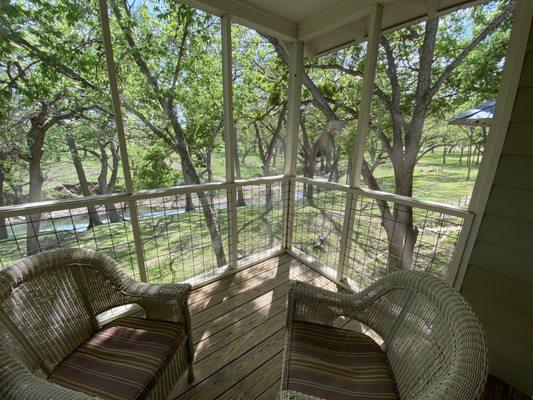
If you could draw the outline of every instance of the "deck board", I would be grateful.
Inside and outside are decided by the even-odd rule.
[[[195,345],[195,380],[190,384],[183,378],[174,389],[170,398],[182,400],[191,399],[236,399],[241,400],[264,399],[275,399],[279,390],[279,383],[281,374],[287,295],[291,280],[301,280],[317,286],[335,290],[336,286],[331,281],[289,256],[283,255],[264,262],[196,290],[191,295],[190,307],[193,330],[193,341]]]
[[[279,392],[281,379],[287,295],[291,280],[302,280],[319,287],[336,290],[334,283],[290,256],[284,255],[268,260],[197,289],[191,295],[190,304],[195,350],[195,381],[190,385],[183,377],[168,398],[178,400],[274,400]],[[490,377],[484,399],[525,399],[506,385]],[[335,324],[346,329],[361,330],[360,324],[350,319],[338,319]]]

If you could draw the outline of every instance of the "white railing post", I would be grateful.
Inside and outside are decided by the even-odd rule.
[[[237,268],[237,251],[238,241],[237,218],[236,187],[233,183],[235,182],[235,156],[234,151],[236,142],[233,114],[232,79],[232,40],[231,33],[232,19],[230,14],[224,14],[221,19],[222,62],[223,83],[224,123],[225,159],[226,175],[226,182],[232,184],[227,190],[227,211],[229,235],[229,268]]]
[[[303,66],[303,56],[304,44],[300,41],[294,41],[290,43],[289,62],[288,108],[286,142],[284,164],[284,173],[285,179],[283,183],[283,238],[282,242],[285,249],[290,249],[292,245],[292,238],[294,217],[295,199],[295,182],[298,148],[298,141],[300,118],[302,80]]]
[[[106,62],[116,125],[122,167],[127,195],[133,194],[133,188],[125,135],[124,124],[121,109],[121,104],[116,74],[116,70],[111,39],[107,4],[107,0],[99,0],[99,10],[102,28]],[[137,207],[135,200],[128,200],[127,202],[130,212],[130,218],[138,265],[140,278],[142,282],[147,282],[147,276],[139,226]]]
[[[381,30],[383,7],[379,4],[375,4],[371,9],[368,30],[368,38],[360,106],[355,145],[353,153],[351,155],[351,168],[348,172],[348,185],[352,188],[358,188],[360,184],[361,172],[363,163],[366,138],[369,130],[372,99],[373,95]],[[349,237],[353,229],[352,211],[356,208],[357,199],[351,191],[347,194],[342,234],[337,269],[337,280],[340,281],[344,278],[344,268],[347,256],[350,252],[350,242]]]

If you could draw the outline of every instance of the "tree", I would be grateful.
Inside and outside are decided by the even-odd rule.
[[[268,126],[262,130],[260,127],[260,121],[253,121],[252,123],[254,127],[255,134],[259,153],[263,166],[263,175],[267,176],[271,175],[271,164],[277,142],[280,140],[280,135],[285,119],[287,105],[284,101],[281,111],[278,116],[276,126]],[[266,212],[270,212],[273,207],[272,200],[273,194],[271,184],[266,184],[266,198],[265,202],[266,208]],[[269,131],[270,140],[265,144],[262,137],[262,131]]]
[[[215,88],[218,79],[220,97],[209,104],[206,100],[202,103],[204,110],[221,109],[221,74],[216,72],[205,48],[212,47],[214,18],[181,5],[170,2],[159,3],[151,13],[149,4],[130,4],[125,0],[119,3],[113,2],[112,7],[119,34],[118,55],[123,59],[119,73],[125,91],[127,104],[126,109],[138,118],[154,136],[161,140],[179,156],[185,183],[200,184],[201,180],[193,159],[190,145],[191,139],[183,126],[188,117],[199,110],[189,108],[187,88],[200,88],[201,92],[215,94],[215,90],[206,92],[206,87]],[[219,266],[226,264],[226,260],[216,213],[210,198],[205,192],[198,192],[198,197],[211,238],[212,247]],[[153,35],[155,29],[160,35]],[[203,99],[216,99],[214,96]]]
[[[73,164],[76,170],[80,186],[81,191],[83,196],[87,197],[91,196],[91,193],[89,183],[87,180],[85,172],[81,158],[77,147],[76,142],[72,133],[66,133],[66,141],[70,151]],[[88,211],[89,219],[89,224],[87,229],[90,229],[94,227],[102,224],[96,206],[91,205],[87,207]]]
[[[102,70],[98,71],[98,63],[102,61],[97,43],[92,36],[86,36],[85,32],[97,32],[98,21],[88,5],[72,2],[56,2],[36,3],[28,7],[25,3],[2,4],[2,17],[0,21],[0,46],[3,50],[2,59],[7,75],[11,77],[9,88],[19,108],[25,111],[19,115],[17,124],[25,127],[26,132],[25,149],[19,153],[19,158],[28,164],[29,191],[27,201],[34,202],[42,200],[42,193],[44,178],[42,167],[45,139],[48,133],[62,123],[81,118],[82,114],[91,108],[91,104],[100,103],[89,96],[95,93],[85,91],[85,84],[79,84],[85,74],[90,74],[95,81],[102,80]],[[37,213],[27,217],[27,251],[30,255],[40,250],[39,237],[41,215]]]
[[[464,27],[456,23],[458,18],[465,18],[466,11],[443,19],[432,15],[425,23],[401,29],[381,38],[380,69],[375,90],[378,101],[374,109],[375,115],[389,115],[386,121],[380,123],[382,129],[377,130],[381,143],[393,165],[396,194],[412,197],[413,191],[413,175],[421,147],[424,125],[428,114],[438,114],[457,87],[455,73],[474,50],[502,26],[507,26],[515,2],[499,2],[497,11],[493,5],[484,11],[495,16],[489,23],[487,18],[474,18],[475,23],[471,35],[464,35]],[[409,269],[412,264],[412,257],[418,232],[413,223],[412,207],[396,204],[391,208],[388,203],[380,201],[379,206],[389,245],[389,266],[396,269]],[[328,123],[334,122],[341,124],[346,121],[334,110],[334,105],[305,71],[302,82],[311,95],[313,106],[323,113]],[[341,71],[345,74],[360,78],[363,71],[346,67],[341,63],[331,59],[326,63],[315,62],[309,68]],[[380,190],[380,186],[373,174],[370,166],[366,160],[363,165],[362,175],[366,183],[371,189]],[[288,56],[279,42],[275,39],[269,38],[282,58],[287,60]],[[449,31],[450,26],[455,26],[460,33]]]

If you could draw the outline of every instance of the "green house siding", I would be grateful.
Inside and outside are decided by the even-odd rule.
[[[529,394],[533,394],[533,33],[532,29],[511,119],[492,188],[461,291],[475,309],[485,328],[489,349],[491,373]]]

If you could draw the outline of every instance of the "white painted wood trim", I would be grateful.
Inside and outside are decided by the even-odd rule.
[[[222,58],[224,125],[225,158],[226,180],[227,184],[235,182],[235,157],[234,150],[236,147],[236,140],[233,111],[232,53],[232,37],[231,33],[232,21],[232,16],[228,14],[222,15],[221,24]],[[237,212],[236,187],[233,185],[227,188],[228,214],[227,212],[228,224],[228,239],[229,265],[230,269],[236,268],[237,264],[238,231],[237,228]]]
[[[351,242],[350,237],[353,231],[353,225],[352,212],[356,205],[357,201],[357,197],[354,196],[353,192],[349,191],[346,196],[346,202],[344,212],[343,224],[340,242],[339,252],[336,269],[336,278],[338,281],[342,281],[344,277],[344,271],[348,256],[351,250]]]
[[[470,214],[470,218],[465,218],[463,221],[463,225],[459,234],[454,251],[454,252],[446,277],[446,281],[449,285],[453,287],[459,271],[461,265],[461,261],[463,257],[467,243],[468,239],[471,234],[472,226],[474,219],[474,214]]]
[[[233,183],[210,183],[195,185],[187,185],[168,188],[157,189],[138,191],[131,194],[123,193],[119,193],[93,196],[76,199],[62,200],[54,200],[23,204],[14,206],[5,206],[0,208],[0,216],[8,218],[10,217],[30,215],[38,212],[40,213],[71,209],[82,208],[93,205],[97,206],[106,204],[126,202],[131,200],[136,201],[147,199],[181,195],[189,193],[194,193],[202,191],[215,191],[234,187],[253,186],[262,185],[269,183],[284,182],[286,178],[282,176],[272,176],[252,179],[248,180],[240,180]]]
[[[288,254],[304,264],[320,274],[337,285],[338,287],[342,288],[351,293],[355,293],[356,291],[346,283],[342,281],[337,280],[334,276],[325,272],[321,266],[315,263],[307,258],[304,253],[297,249],[293,248],[286,251]]]
[[[92,205],[100,205],[125,202],[129,200],[137,201],[146,199],[166,197],[181,195],[203,191],[207,192],[221,190],[231,187],[256,186],[268,183],[287,182],[290,178],[282,176],[273,176],[244,180],[240,180],[233,183],[210,183],[195,185],[188,185],[166,188],[138,191],[131,194],[123,193],[100,195],[76,199],[62,200],[55,200],[0,207],[0,217],[9,217],[29,215],[38,212],[42,213],[63,210],[82,208]],[[462,207],[415,199],[390,193],[361,189],[350,188],[346,185],[301,177],[295,177],[294,182],[306,183],[327,189],[338,190],[344,192],[350,192],[365,197],[394,202],[415,207],[448,214],[464,218],[472,218],[472,213]]]
[[[130,194],[133,192],[133,186],[128,154],[119,92],[112,44],[106,0],[99,0],[99,11],[102,28],[106,62],[114,113],[122,165],[124,179],[127,193]],[[140,278],[142,282],[147,282],[147,276],[139,224],[136,204],[135,201],[128,200],[128,204],[130,211],[130,217]]]
[[[518,0],[513,23],[508,51],[501,83],[497,98],[492,128],[488,137],[487,147],[479,169],[478,177],[475,184],[469,208],[475,215],[470,232],[467,239],[459,238],[465,241],[465,246],[455,279],[453,284],[456,289],[460,289],[464,278],[481,223],[497,169],[504,144],[513,108],[521,74],[533,17],[533,0]]]
[[[431,201],[421,200],[392,193],[378,191],[362,188],[351,188],[346,185],[298,176],[295,178],[296,182],[306,183],[327,189],[337,190],[345,192],[351,192],[359,196],[388,201],[395,203],[438,212],[442,212],[451,215],[463,218],[472,218],[473,216],[471,212],[465,207],[450,205]]]
[[[379,3],[371,8],[370,16],[370,20],[368,29],[369,35],[366,54],[360,105],[357,127],[356,140],[351,160],[352,168],[349,172],[348,185],[351,187],[359,187],[367,135],[369,131],[371,110],[375,81],[379,46],[379,42],[381,37],[381,24],[383,13],[383,8]]]
[[[282,222],[283,224],[283,237],[282,241],[284,248],[290,248],[292,244],[293,221],[295,201],[294,184],[294,178],[296,174],[296,169],[298,150],[298,141],[301,106],[301,100],[303,65],[304,45],[302,41],[294,41],[290,43],[289,60],[289,74],[287,126],[284,165],[284,175],[286,179],[284,183],[284,202]]]
[[[379,4],[375,4],[369,8],[370,10],[370,18],[368,26],[368,39],[361,97],[354,150],[350,156],[350,164],[352,167],[348,172],[348,186],[352,188],[359,188],[361,172],[366,144],[366,138],[369,130],[371,109],[375,80],[382,20],[383,12],[383,7]],[[357,197],[351,192],[347,196],[344,214],[343,225],[337,269],[337,280],[342,281],[344,273],[344,267],[347,260],[347,256],[350,252],[350,242],[349,237],[353,231],[353,225],[352,212],[356,205]]]
[[[370,4],[381,2],[384,7],[384,14],[381,28],[383,33],[389,33],[427,20],[428,14],[427,0],[399,0],[391,1],[387,0],[359,1],[363,6],[363,10],[358,10],[355,1],[347,0],[334,8],[310,20],[299,23],[298,40],[305,40],[306,46],[309,41],[313,41],[314,47],[313,56],[318,57],[323,56],[339,50],[367,40],[367,32],[363,29],[356,28],[366,24],[366,8]],[[458,10],[484,3],[489,0],[439,0],[439,5],[436,15],[441,16],[449,14]]]
[[[298,31],[298,24],[291,20],[245,0],[180,0],[180,2],[205,11],[215,15],[222,16],[225,14],[231,14],[236,22],[248,27],[268,34],[283,40],[296,40]]]
[[[233,182],[235,179],[235,172],[234,154],[235,136],[233,110],[232,61],[232,37],[231,33],[232,17],[228,14],[224,14],[221,19],[222,62],[223,94],[224,128],[225,158],[226,182]]]
[[[287,127],[284,166],[284,176],[295,176],[298,150],[298,142],[301,106],[302,75],[303,71],[303,51],[304,47],[303,42],[295,41],[290,44],[289,59],[288,105],[287,114]]]

